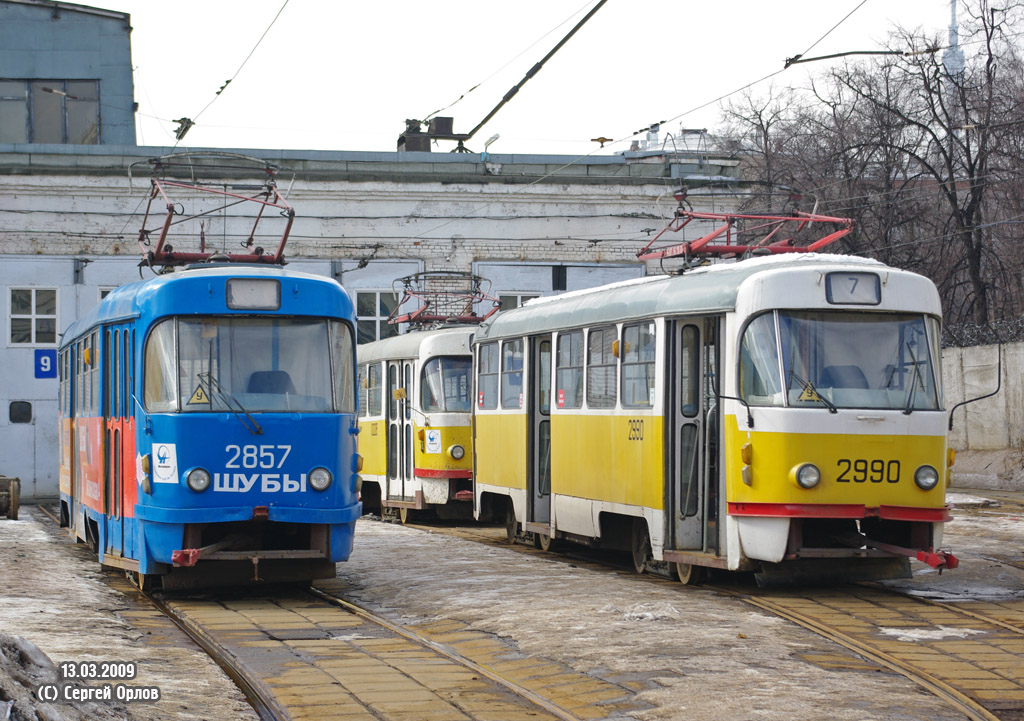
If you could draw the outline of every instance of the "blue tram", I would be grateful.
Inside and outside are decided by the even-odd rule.
[[[158,576],[165,589],[334,577],[335,563],[349,558],[355,522],[361,514],[357,482],[354,308],[344,289],[333,280],[278,268],[228,265],[194,267],[125,286],[110,293],[92,313],[68,327],[59,350],[60,408],[60,512],[72,538],[92,544],[102,564],[125,569],[141,585]]]

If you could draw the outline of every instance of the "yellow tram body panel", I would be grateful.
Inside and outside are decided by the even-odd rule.
[[[362,475],[367,476],[386,476],[387,470],[387,424],[383,418],[372,420],[361,419],[358,424],[360,431],[358,438],[358,451],[363,458]]]
[[[642,416],[579,414],[556,414],[551,417],[552,429],[551,489],[554,494],[660,510],[664,509],[663,434],[663,418],[659,416]]]
[[[527,474],[527,415],[520,413],[498,413],[496,414],[480,414],[475,419],[475,453],[477,462],[475,472],[476,481],[485,484],[517,489],[525,489]]]
[[[885,505],[925,508],[944,508],[948,473],[946,462],[946,440],[944,436],[823,433],[767,432],[739,427],[738,419],[734,416],[726,418],[726,450],[727,498],[730,503],[821,504],[854,504],[872,508]],[[806,463],[813,463],[821,471],[821,481],[814,488],[804,489],[795,482],[795,469]],[[921,465],[929,465],[938,470],[941,482],[929,492],[921,489],[914,483],[914,473]],[[750,459],[749,486],[743,481],[743,445],[750,443]]]
[[[426,475],[434,473],[441,475],[447,472],[456,471],[466,473],[472,473],[472,429],[470,425],[445,425],[425,427],[414,424],[414,464],[417,475],[425,475],[419,472],[426,471]],[[464,450],[463,458],[457,460],[449,454],[449,449],[455,445],[460,445]],[[432,445],[429,435],[432,431],[439,433],[439,441],[436,446]],[[431,447],[436,447],[440,449],[431,453]]]

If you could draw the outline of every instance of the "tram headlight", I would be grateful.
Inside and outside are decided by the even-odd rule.
[[[451,458],[455,460],[461,460],[465,455],[465,450],[463,446],[458,444],[455,444],[448,449],[448,452]]]
[[[317,491],[325,491],[331,484],[333,479],[331,473],[325,468],[319,467],[312,470],[308,477],[309,483],[312,488]]]
[[[932,490],[937,484],[939,479],[939,475],[936,469],[928,464],[920,467],[915,471],[914,478],[916,485],[923,490]]]
[[[797,484],[804,489],[809,489],[815,487],[821,481],[821,473],[817,466],[811,463],[807,463],[800,466],[797,470],[795,475]]]
[[[211,478],[209,472],[201,468],[195,468],[189,472],[186,479],[188,487],[193,491],[198,493],[204,491],[210,486]]]

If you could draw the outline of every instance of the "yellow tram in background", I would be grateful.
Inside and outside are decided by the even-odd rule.
[[[955,568],[956,558],[939,550],[944,523],[951,518],[944,499],[953,455],[947,449],[940,366],[940,300],[929,279],[869,260],[844,256],[791,253],[695,268],[681,275],[651,277],[534,301],[491,318],[479,328],[473,342],[475,358],[475,517],[506,521],[510,538],[531,534],[542,549],[561,539],[630,550],[637,571],[675,572],[683,583],[697,582],[704,567],[755,571],[759,581],[806,579],[874,579],[909,575],[909,557],[939,568]]]
[[[359,451],[363,458],[361,495],[364,511],[398,516],[404,523],[415,515],[431,512],[444,519],[472,518],[472,462],[471,425],[472,361],[470,343],[475,327],[464,326],[417,331],[358,346],[359,401]]]

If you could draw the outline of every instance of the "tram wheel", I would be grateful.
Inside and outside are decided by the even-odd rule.
[[[700,582],[704,575],[704,571],[703,567],[695,565],[677,562],[673,564],[675,568],[675,572],[678,579],[683,585],[694,585]]]
[[[518,531],[518,523],[516,518],[513,504],[509,501],[506,505],[505,523],[506,529],[507,539],[509,543],[514,543],[516,539]]]
[[[401,507],[399,510],[399,519],[402,525],[406,525],[414,520],[414,515],[411,510],[405,507]]]
[[[652,552],[646,520],[642,518],[635,518],[633,523],[632,538],[632,557],[635,569],[637,573],[642,574],[647,570],[648,564],[651,559]]]
[[[558,544],[557,539],[550,535],[536,533],[534,534],[536,547],[541,550],[547,552],[557,550]]]

